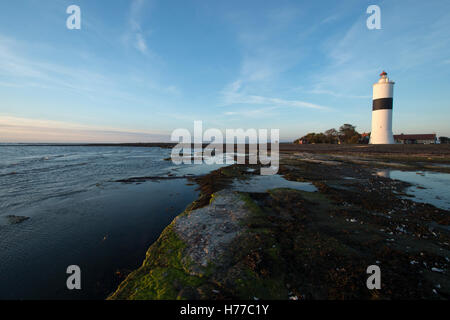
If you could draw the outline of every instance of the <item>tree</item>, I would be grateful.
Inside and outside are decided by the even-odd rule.
[[[342,143],[346,143],[353,144],[357,143],[360,139],[360,135],[356,130],[356,126],[354,126],[350,124],[343,124],[339,129],[339,137]]]
[[[333,128],[326,131],[325,130],[325,134],[327,137],[327,143],[329,143],[333,144],[338,143],[339,132],[335,129]]]
[[[322,133],[308,133],[308,134],[293,142],[295,143],[299,143],[300,141],[301,140],[309,144],[323,143],[327,143],[328,140],[327,136]]]
[[[361,135],[356,131],[356,127],[350,124],[343,124],[339,129],[339,131],[333,128],[328,130],[323,133],[310,133],[294,141],[295,144],[303,143],[312,144],[327,143],[331,144],[335,144],[339,142],[352,144],[356,144],[362,142]]]
[[[450,138],[442,136],[443,137],[439,137],[439,140],[441,144],[449,144],[450,142]]]

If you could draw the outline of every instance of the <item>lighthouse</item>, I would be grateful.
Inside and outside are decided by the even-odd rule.
[[[394,82],[387,77],[387,74],[384,70],[380,75],[380,79],[373,86],[373,100],[372,123],[372,129],[370,139],[370,144],[395,144],[392,129],[392,118]]]

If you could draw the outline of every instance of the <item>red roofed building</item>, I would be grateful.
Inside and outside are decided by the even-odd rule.
[[[394,139],[396,143],[407,144],[432,144],[436,143],[436,134],[402,134],[398,135],[394,135]]]

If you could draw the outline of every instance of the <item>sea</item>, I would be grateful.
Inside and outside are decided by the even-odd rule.
[[[129,272],[139,267],[144,259],[146,251],[168,224],[199,196],[196,184],[184,177],[206,174],[222,165],[175,165],[166,159],[170,157],[170,149],[151,147],[46,145],[0,144],[0,299],[105,299],[117,286]],[[69,290],[66,283],[69,276],[66,269],[74,264],[81,269],[81,290]],[[128,178],[149,177],[172,177],[167,179],[127,183],[117,182]]]

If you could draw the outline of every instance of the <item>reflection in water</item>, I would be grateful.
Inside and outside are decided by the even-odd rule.
[[[271,175],[265,176],[257,175],[248,180],[235,180],[232,185],[232,189],[237,191],[246,192],[265,192],[268,190],[280,188],[287,188],[304,191],[311,192],[317,191],[317,188],[311,183],[307,182],[303,182],[289,181],[285,179],[279,175]]]
[[[450,210],[450,194],[449,190],[450,182],[450,174],[424,171],[424,172],[409,171],[391,170],[393,171],[385,170],[380,170],[377,174],[378,176],[389,177],[392,179],[404,181],[414,185],[407,189],[407,192],[415,197],[410,200],[424,203],[428,203],[445,210]]]
[[[390,178],[390,170],[388,169],[379,169],[381,170],[377,170],[376,175],[380,177],[386,178]]]

